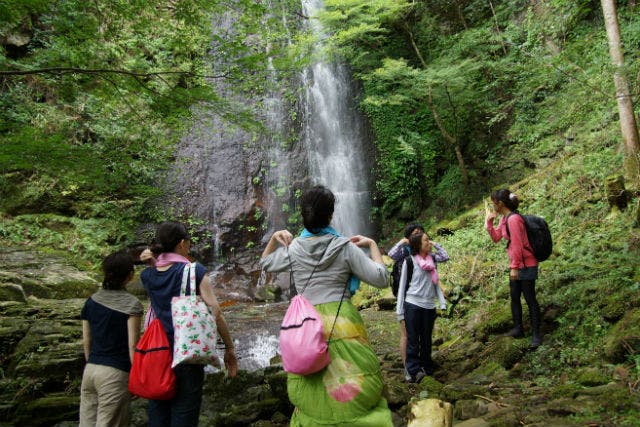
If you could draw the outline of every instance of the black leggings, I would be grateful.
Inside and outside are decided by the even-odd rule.
[[[529,309],[532,329],[538,332],[540,325],[540,309],[536,298],[535,285],[535,280],[510,280],[510,287],[511,309],[513,320],[516,327],[522,327],[522,307],[520,297],[523,294]]]

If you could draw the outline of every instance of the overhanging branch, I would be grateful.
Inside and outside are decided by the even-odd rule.
[[[125,70],[105,69],[90,69],[71,67],[53,67],[49,68],[43,68],[27,70],[0,70],[0,76],[15,76],[39,74],[72,74],[76,73],[83,74],[105,74],[103,73],[117,74],[141,78],[155,77],[167,75],[184,75],[194,77],[217,79],[226,77],[230,74],[226,73],[221,75],[201,75],[186,71],[163,71],[147,73],[142,73]]]

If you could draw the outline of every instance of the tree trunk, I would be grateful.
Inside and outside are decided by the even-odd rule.
[[[432,91],[429,87],[428,100],[428,105],[431,110],[438,128],[445,139],[454,150],[462,176],[462,184],[466,187],[469,183],[469,177],[457,136],[452,135],[446,130],[438,112],[433,102]]]
[[[462,176],[462,183],[466,188],[469,183],[469,176],[461,149],[458,140],[457,135],[452,135],[447,131],[433,102],[432,89],[429,87],[428,98],[428,104],[437,126],[444,138],[454,150]],[[405,29],[409,35],[412,46],[423,68],[427,70],[427,65],[419,50],[412,33],[409,29],[407,24],[405,22]]]
[[[614,80],[625,154],[624,168],[627,181],[634,189],[640,188],[640,147],[638,131],[628,82],[623,69],[624,61],[615,0],[601,0],[602,7],[609,44],[609,49],[612,63],[615,68],[614,75]]]
[[[625,210],[627,206],[630,199],[630,194],[625,188],[625,182],[624,178],[620,175],[611,175],[606,178],[605,183],[606,181],[607,200],[610,206],[619,208],[621,210]]]

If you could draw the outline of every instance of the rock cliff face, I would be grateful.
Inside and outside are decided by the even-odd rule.
[[[200,106],[195,113],[197,120],[178,147],[174,167],[168,173],[164,185],[167,190],[164,206],[167,217],[188,221],[198,240],[195,245],[199,260],[215,270],[215,283],[233,298],[256,298],[256,285],[260,276],[258,261],[262,247],[273,231],[286,227],[295,232],[301,227],[297,203],[300,192],[310,185],[325,184],[335,192],[338,200],[334,219],[339,230],[348,234],[370,234],[373,230],[370,220],[372,169],[375,151],[367,124],[357,108],[359,91],[352,83],[348,68],[339,66],[330,66],[320,63],[283,80],[273,70],[272,89],[261,94],[237,94],[221,79],[212,82],[217,92],[232,105],[246,106],[264,127],[259,131],[243,129],[230,123],[229,117]],[[233,31],[233,20],[227,16],[214,23],[214,28],[223,38]],[[212,52],[213,68],[219,67],[215,45]],[[276,277],[277,286],[284,289],[289,285]]]

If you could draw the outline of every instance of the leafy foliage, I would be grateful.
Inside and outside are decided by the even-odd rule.
[[[215,113],[236,124],[258,128],[257,122],[244,106],[233,105],[216,91],[215,81],[228,80],[237,91],[265,91],[268,72],[265,60],[268,44],[275,59],[283,56],[277,50],[285,33],[279,16],[274,14],[267,17],[268,4],[252,1],[204,1],[200,0],[138,1],[110,0],[96,3],[73,0],[54,2],[9,0],[0,6],[0,164],[0,210],[11,217],[28,214],[53,214],[88,219],[101,218],[119,225],[124,231],[106,239],[111,244],[131,238],[126,235],[134,225],[158,217],[151,200],[159,195],[159,183],[173,159],[173,147],[190,125],[193,106],[203,104]],[[212,19],[235,19],[232,34],[213,34]],[[209,54],[211,49],[219,60],[212,70]]]

